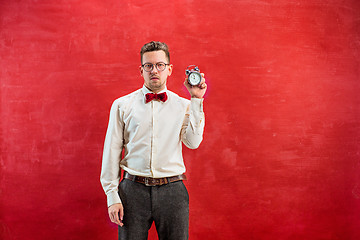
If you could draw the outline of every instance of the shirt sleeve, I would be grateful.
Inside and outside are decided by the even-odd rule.
[[[108,126],[104,144],[100,181],[105,193],[107,196],[107,205],[110,206],[117,203],[122,203],[118,194],[118,188],[120,177],[120,165],[121,155],[123,147],[123,129],[124,125],[121,117],[121,113],[118,101],[115,101],[111,108]]]
[[[186,146],[191,149],[195,149],[199,147],[200,143],[202,142],[205,123],[205,115],[203,111],[203,99],[195,98],[191,98],[191,102],[187,110],[183,124],[181,134],[181,139],[182,141],[185,145]]]

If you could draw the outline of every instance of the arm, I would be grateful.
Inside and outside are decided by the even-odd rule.
[[[191,96],[191,102],[190,106],[187,110],[182,128],[181,135],[181,139],[184,144],[189,148],[194,149],[198,147],[201,143],[204,129],[205,122],[205,118],[203,110],[203,97],[206,91],[207,87],[205,80],[203,72],[202,75],[202,79],[201,83],[197,86],[191,86],[185,78],[184,84],[188,90]]]
[[[123,147],[123,124],[121,120],[121,116],[120,110],[118,105],[118,101],[115,101],[111,108],[108,127],[105,139],[103,154],[101,174],[100,180],[105,193],[107,196],[107,201],[109,216],[112,222],[122,225],[123,210],[120,198],[118,194],[118,188],[120,177],[120,164],[121,154]]]

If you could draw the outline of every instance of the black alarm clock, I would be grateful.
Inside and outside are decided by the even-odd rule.
[[[187,76],[188,81],[190,85],[195,86],[199,85],[201,83],[202,77],[199,70],[198,66],[194,65],[189,65],[185,71],[185,73]]]

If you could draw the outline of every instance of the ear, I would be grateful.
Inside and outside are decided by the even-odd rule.
[[[171,63],[168,67],[168,76],[171,76],[173,68],[173,66]]]
[[[143,77],[143,70],[142,66],[139,66],[140,75]]]

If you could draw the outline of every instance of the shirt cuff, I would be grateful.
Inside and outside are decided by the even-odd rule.
[[[205,99],[201,98],[191,98],[191,110],[197,112],[203,112],[203,100]]]
[[[117,192],[110,192],[107,196],[107,201],[108,207],[109,207],[114,204],[121,203],[121,201],[119,196]]]

